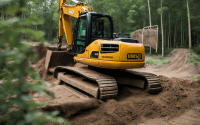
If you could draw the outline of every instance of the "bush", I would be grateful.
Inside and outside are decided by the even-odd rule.
[[[200,45],[196,46],[194,46],[193,49],[193,51],[197,53],[198,54],[200,54]]]
[[[4,0],[0,2],[0,8],[5,8],[5,15],[7,15],[7,20],[0,20],[0,77],[3,82],[0,85],[0,124],[19,125],[30,124],[37,125],[45,123],[47,121],[51,121],[54,123],[68,123],[62,118],[56,116],[60,113],[58,111],[52,112],[45,112],[37,110],[37,108],[44,105],[35,103],[35,102],[30,100],[33,98],[27,94],[31,91],[34,91],[42,94],[46,93],[52,97],[54,95],[40,86],[47,85],[48,84],[41,81],[39,76],[33,69],[33,68],[28,66],[27,57],[33,60],[37,60],[37,56],[33,52],[31,47],[27,45],[23,44],[23,39],[22,41],[21,37],[24,33],[28,39],[43,41],[44,32],[38,31],[28,28],[33,25],[41,24],[43,22],[35,17],[31,17],[28,19],[23,19],[22,21],[20,14],[23,12],[27,12],[27,9],[23,8],[22,7],[27,0]],[[24,80],[28,76],[36,81],[34,83],[28,82]],[[21,28],[25,26],[27,28]]]
[[[162,56],[159,56],[159,59],[156,59],[152,57],[146,57],[145,59],[145,63],[151,64],[159,66],[161,66],[165,64],[170,62],[170,58],[166,57],[162,59]]]
[[[189,58],[188,63],[191,63],[195,65],[195,66],[199,66],[200,68],[200,58],[193,49],[192,51],[191,49],[190,54],[190,60]]]

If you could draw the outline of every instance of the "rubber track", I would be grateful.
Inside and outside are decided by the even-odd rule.
[[[156,75],[151,73],[141,72],[126,70],[127,72],[132,73],[135,75],[137,75],[143,77],[147,80],[147,85],[144,87],[146,87],[145,90],[146,92],[154,94],[152,93],[159,93],[162,89],[159,77]]]
[[[96,72],[91,70],[91,71],[90,73],[90,69],[83,69],[74,67],[64,66],[60,66],[58,67],[57,68],[57,69],[62,70],[67,70],[78,74],[84,77],[93,81],[96,81],[98,84],[100,92],[99,93],[99,99],[108,99],[117,97],[118,92],[118,88],[116,80],[110,76]]]

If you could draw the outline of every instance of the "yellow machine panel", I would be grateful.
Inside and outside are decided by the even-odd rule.
[[[126,61],[131,62],[129,61],[134,62],[132,61],[137,62],[144,62],[145,60],[145,50],[143,44],[135,43],[121,43],[120,46],[120,61]]]
[[[97,40],[93,42],[89,45],[90,49],[87,50],[85,50],[89,52],[89,55],[91,55],[93,51],[98,51],[98,53],[100,49],[100,45],[101,45],[99,41]],[[88,58],[94,59],[98,59],[96,58],[94,58],[89,56]]]
[[[74,57],[75,62],[76,61],[84,64],[102,68],[115,69],[125,69],[136,68],[140,68],[144,67],[145,63],[145,52],[144,47],[142,44],[136,43],[128,43],[117,41],[99,40],[97,40],[93,42],[85,49],[85,52]],[[95,53],[95,55],[93,55],[91,54]]]

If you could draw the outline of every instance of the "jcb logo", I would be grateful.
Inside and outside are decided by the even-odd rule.
[[[127,55],[127,59],[142,59],[142,54],[140,53],[128,53]]]
[[[71,14],[74,14],[74,11],[73,10],[69,10],[70,15]]]

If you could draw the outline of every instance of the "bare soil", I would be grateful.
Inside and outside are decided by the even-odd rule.
[[[185,49],[175,49],[169,56],[171,59],[170,63],[162,67],[155,67],[148,65],[144,68],[136,70],[155,73],[159,76],[160,80],[163,90],[158,94],[153,95],[146,93],[141,89],[133,87],[127,85],[119,86],[119,92],[118,97],[114,99],[100,100],[92,98],[81,98],[72,92],[63,88],[62,85],[58,85],[58,81],[54,78],[52,74],[46,72],[44,68],[45,59],[45,53],[49,48],[45,46],[39,46],[34,53],[37,53],[40,57],[39,61],[33,66],[35,70],[39,73],[42,79],[47,82],[53,83],[56,85],[52,87],[45,87],[55,94],[54,100],[47,95],[40,95],[37,93],[33,93],[32,95],[35,101],[39,103],[44,101],[53,103],[40,109],[47,111],[59,110],[62,113],[59,115],[69,120],[72,125],[117,125],[137,125],[135,124],[144,125],[158,125],[162,124],[169,125],[198,125],[200,122],[200,80],[191,81],[190,73],[198,75],[198,69],[191,65],[186,65],[188,58],[189,54],[189,50]],[[76,64],[77,67],[82,66],[81,64]]]
[[[169,77],[174,77],[186,79],[192,79],[192,77],[196,77],[200,75],[200,67],[196,67],[192,64],[187,64],[190,55],[190,51],[188,49],[182,48],[179,48],[175,49],[167,55],[170,59],[170,62],[161,67],[157,67],[152,65],[146,64],[145,68],[138,69],[134,69],[134,70],[141,71],[150,72],[159,75],[163,75]]]

